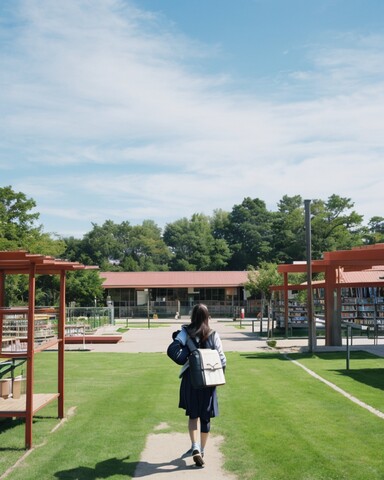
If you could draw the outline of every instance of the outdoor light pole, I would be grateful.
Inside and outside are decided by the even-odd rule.
[[[144,289],[145,292],[147,292],[147,316],[148,328],[150,328],[150,289],[148,288],[149,289]]]
[[[313,310],[313,301],[312,278],[312,259],[311,236],[311,210],[310,208],[311,200],[304,200],[305,210],[305,219],[306,241],[307,270],[307,304],[308,326],[308,344],[309,350],[312,354],[316,348],[316,324],[314,319]]]

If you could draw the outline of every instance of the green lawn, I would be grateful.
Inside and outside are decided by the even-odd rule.
[[[237,474],[239,479],[287,480],[384,479],[384,457],[381,452],[384,429],[384,421],[353,403],[314,378],[278,353],[228,353],[227,385],[219,389],[220,416],[212,421],[213,433],[224,435],[223,451],[226,459],[225,468]],[[43,445],[34,451],[6,478],[11,479],[62,479],[131,478],[148,434],[161,422],[166,422],[172,431],[184,432],[186,426],[185,413],[177,408],[178,394],[177,366],[164,354],[108,354],[84,352],[66,352],[66,410],[76,406],[75,414],[56,432],[49,433],[56,423],[56,402],[42,410],[34,423],[34,445]],[[384,359],[353,351],[349,373],[345,369],[345,354],[291,355],[297,360],[360,399],[384,412],[383,387]],[[24,453],[24,424],[18,421],[0,420],[0,475]],[[38,391],[56,391],[56,353],[45,352],[36,356],[36,387]]]

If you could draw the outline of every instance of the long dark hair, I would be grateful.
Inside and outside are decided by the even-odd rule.
[[[206,305],[199,303],[194,306],[192,311],[191,318],[191,322],[188,328],[188,332],[191,337],[199,337],[200,341],[204,343],[208,338],[211,332],[209,325],[210,314]]]

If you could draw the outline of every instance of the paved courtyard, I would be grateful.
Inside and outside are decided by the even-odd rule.
[[[152,327],[148,329],[148,324],[144,321],[139,328],[135,327],[122,334],[122,341],[116,344],[86,344],[86,348],[92,351],[137,353],[142,352],[166,352],[167,347],[171,341],[172,332],[181,328],[182,322],[162,320],[151,320]],[[265,338],[258,335],[259,324],[255,324],[254,333],[250,322],[245,321],[240,329],[240,322],[221,319],[212,319],[210,323],[211,327],[218,332],[222,340],[225,352],[233,351],[244,352],[264,351],[269,348]],[[384,338],[379,339],[377,345],[365,336],[354,336],[351,350],[365,350],[380,356],[384,356]],[[276,347],[280,350],[295,351],[304,351],[308,349],[308,338],[278,338]],[[317,351],[341,351],[346,350],[346,342],[344,338],[342,347],[325,347],[325,338],[317,338]],[[106,334],[116,333],[117,326],[106,326],[99,330],[99,334]],[[80,349],[82,345],[65,345],[69,349]],[[188,319],[184,318],[183,323],[188,323]],[[162,325],[157,327],[156,322]]]

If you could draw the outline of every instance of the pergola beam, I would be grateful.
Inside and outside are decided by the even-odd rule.
[[[36,348],[34,340],[35,324],[35,311],[36,275],[60,275],[60,299],[58,325],[58,393],[49,396],[49,401],[58,398],[58,418],[64,418],[64,355],[66,307],[65,302],[66,272],[98,267],[87,267],[77,262],[71,262],[54,258],[49,256],[30,254],[25,251],[0,251],[0,357],[16,358],[21,357],[27,358],[26,395],[25,410],[18,412],[18,416],[25,417],[25,445],[28,450],[32,447],[32,435],[33,417],[37,407],[34,403],[34,355],[45,347]],[[2,350],[3,317],[11,312],[19,312],[27,315],[28,322],[27,327],[27,350],[22,353]],[[11,274],[27,274],[29,278],[29,284],[28,307],[21,308],[5,308],[5,277]],[[4,411],[1,416],[13,416]]]
[[[377,266],[384,265],[384,243],[367,246],[354,248],[350,250],[343,250],[328,252],[324,252],[322,260],[313,260],[311,264],[313,272],[317,273],[321,272],[325,272],[325,280],[322,285],[325,290],[325,313],[326,335],[326,345],[331,346],[336,346],[341,345],[341,288],[356,287],[360,284],[344,283],[340,282],[340,272],[345,269],[347,271],[359,271],[371,268]],[[285,312],[285,327],[287,332],[288,312],[288,290],[302,290],[308,286],[288,285],[288,273],[304,273],[308,270],[306,262],[278,265],[277,271],[283,274],[284,278],[284,285],[271,287],[272,290],[284,290]],[[384,283],[377,282],[373,282],[369,285],[376,286],[380,286]],[[318,288],[320,284],[315,282],[311,288]]]

